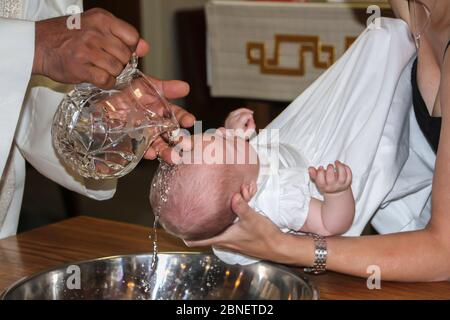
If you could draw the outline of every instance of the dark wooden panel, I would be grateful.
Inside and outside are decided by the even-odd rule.
[[[112,13],[116,16],[126,21],[132,25],[139,30],[141,30],[140,4],[140,0],[126,0],[128,1],[120,0],[84,0],[84,9],[86,10],[97,7],[102,8]]]

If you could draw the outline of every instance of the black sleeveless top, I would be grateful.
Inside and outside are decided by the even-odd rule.
[[[420,128],[435,153],[437,153],[439,144],[442,121],[441,117],[432,117],[430,114],[425,102],[419,89],[417,78],[417,68],[418,60],[416,59],[413,65],[412,72],[413,103],[414,107],[415,115]]]
[[[412,77],[413,99],[414,109],[417,121],[422,131],[428,142],[433,149],[435,153],[437,153],[439,145],[440,136],[442,124],[442,117],[432,117],[429,112],[425,102],[421,93],[418,86],[417,75],[417,68],[418,60],[416,59],[413,66],[412,71]],[[444,57],[450,45],[450,40],[445,50]]]

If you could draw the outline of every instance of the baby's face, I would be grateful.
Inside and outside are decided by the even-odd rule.
[[[186,165],[192,164],[217,165],[223,164],[226,165],[251,166],[258,166],[258,157],[256,152],[252,146],[244,139],[237,137],[227,137],[218,132],[214,134],[207,134],[209,133],[193,135],[183,142],[184,149],[189,151],[184,151],[182,157],[182,163]]]

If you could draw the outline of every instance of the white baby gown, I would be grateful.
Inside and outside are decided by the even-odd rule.
[[[396,204],[394,200],[421,192],[420,201],[424,207],[427,201],[426,192],[431,189],[430,171],[421,177],[407,180],[410,188],[406,189],[403,182],[398,181],[399,176],[409,176],[403,169],[410,153],[410,116],[412,112],[411,69],[412,59],[417,51],[408,26],[403,20],[382,18],[380,28],[368,28],[338,62],[336,63],[302,94],[276,119],[252,143],[261,158],[263,171],[258,180],[259,191],[250,204],[253,208],[270,219],[285,232],[297,232],[306,221],[311,197],[324,199],[310,180],[307,170],[309,166],[327,165],[339,160],[351,167],[354,177],[352,187],[356,202],[356,212],[354,224],[345,236],[359,236],[365,227],[382,205]],[[243,255],[215,249],[216,255],[228,264],[248,264],[258,261]],[[392,211],[383,214],[392,220]],[[377,224],[383,230],[383,221]],[[427,142],[419,141],[422,145]]]

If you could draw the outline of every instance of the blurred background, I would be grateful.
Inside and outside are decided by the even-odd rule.
[[[85,10],[95,7],[104,8],[135,26],[151,45],[151,52],[141,63],[141,68],[148,74],[161,79],[180,79],[191,83],[191,94],[187,98],[177,102],[203,120],[203,129],[220,127],[229,112],[238,107],[247,106],[255,111],[255,119],[259,128],[263,128],[285,108],[341,55],[364,28],[370,13],[367,9],[370,4],[379,5],[383,16],[392,16],[386,1],[279,1],[239,1],[173,0],[84,0]],[[22,232],[79,215],[84,215],[133,223],[152,227],[154,218],[148,200],[150,184],[157,165],[156,162],[143,161],[135,171],[119,181],[118,190],[114,199],[104,202],[98,202],[87,199],[62,188],[42,176],[29,165],[27,169],[27,179],[19,230]],[[254,43],[265,43],[266,54],[273,56],[278,63],[261,61],[263,54],[258,58],[252,50]],[[297,35],[295,43],[278,43],[281,52],[276,53],[274,36],[278,34]],[[319,41],[304,42],[305,36]],[[303,69],[298,67],[299,61],[303,64]]]

